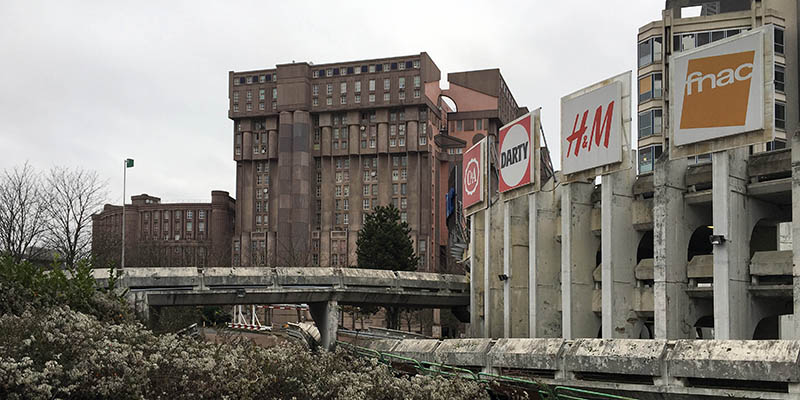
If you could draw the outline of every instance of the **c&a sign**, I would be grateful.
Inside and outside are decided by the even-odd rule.
[[[484,175],[486,166],[485,162],[486,152],[486,137],[474,145],[464,153],[462,164],[463,179],[462,184],[462,197],[463,207],[465,210],[470,207],[484,201]]]

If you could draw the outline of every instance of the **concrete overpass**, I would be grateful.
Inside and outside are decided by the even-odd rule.
[[[444,274],[347,268],[209,268],[203,269],[154,267],[150,268],[126,268],[120,284],[129,289],[129,296],[137,311],[148,317],[152,309],[173,306],[306,303],[321,333],[324,346],[331,347],[335,340],[338,321],[338,305],[361,305],[401,306],[427,308],[452,308],[456,315],[468,322],[469,285],[465,276]],[[100,286],[108,286],[108,270],[95,270],[95,276]]]

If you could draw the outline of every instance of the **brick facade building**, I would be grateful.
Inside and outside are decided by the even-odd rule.
[[[125,206],[126,224],[126,267],[191,266],[203,267],[208,266],[227,266],[231,262],[230,245],[233,232],[235,202],[226,191],[211,191],[211,203],[161,203],[160,198],[143,194],[131,197],[131,204]],[[120,265],[122,221],[122,207],[107,204],[101,213],[93,215],[93,237],[92,250],[98,266]]]

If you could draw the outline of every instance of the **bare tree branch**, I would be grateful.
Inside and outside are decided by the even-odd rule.
[[[16,167],[12,170],[4,170],[0,180],[0,252],[7,254],[17,262],[25,258],[36,258],[41,250],[42,237],[46,229],[46,209],[48,202],[47,191],[43,189],[41,176],[27,162],[21,167]]]
[[[82,169],[71,169],[60,167],[53,167],[46,176],[47,185],[52,197],[47,212],[49,223],[46,238],[46,242],[49,247],[61,253],[67,266],[74,266],[76,262],[89,256],[91,249],[91,216],[102,208],[107,196],[106,192],[107,182],[101,181],[96,172]]]

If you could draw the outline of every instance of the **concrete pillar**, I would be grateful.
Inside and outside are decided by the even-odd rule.
[[[292,147],[293,129],[293,113],[284,111],[280,113],[279,128],[279,146],[278,169],[276,179],[271,182],[277,183],[271,188],[278,199],[278,211],[276,228],[277,232],[277,241],[276,245],[278,253],[276,258],[278,265],[284,265],[288,257],[292,242],[291,220],[293,203],[292,195],[293,157]],[[242,241],[242,261],[244,266],[245,254],[249,254],[249,242],[245,244],[246,239],[243,234]]]
[[[305,266],[310,264],[310,258],[309,254],[310,246],[311,220],[311,177],[313,169],[311,165],[313,161],[311,155],[311,123],[310,114],[306,111],[295,111],[293,114],[292,137],[292,155],[291,212],[291,236],[292,240],[291,247],[293,262],[296,266]]]
[[[470,232],[469,236],[470,240],[469,245],[470,265],[469,263],[470,273],[469,277],[470,285],[470,314],[469,337],[481,337],[479,309],[482,305],[478,298],[478,280],[481,275],[482,270],[478,270],[479,261],[477,257],[477,248],[476,243],[477,239],[476,214],[469,215]]]
[[[529,248],[529,310],[529,325],[528,336],[532,338],[561,338],[562,332],[561,326],[562,322],[559,307],[561,292],[561,245],[556,241],[559,191],[554,189],[554,181],[552,179],[543,185],[541,191],[530,194],[528,198],[529,204],[528,232]]]
[[[654,176],[654,204],[653,209],[654,231],[654,320],[655,330],[654,335],[656,339],[692,339],[692,329],[697,317],[692,301],[685,291],[688,285],[687,270],[688,244],[698,219],[692,215],[696,212],[684,202],[685,180],[687,165],[687,159],[673,160],[664,159],[656,161]]]
[[[485,338],[491,338],[490,322],[491,312],[491,285],[490,276],[491,266],[490,262],[491,236],[491,208],[487,207],[483,212],[484,216],[484,243],[483,248],[484,252],[483,257],[483,270],[484,274],[483,278],[484,298],[484,320],[483,333]]]
[[[794,241],[800,241],[800,131],[796,131],[791,137],[792,197],[792,219],[791,232],[793,256],[793,310],[795,317],[792,318],[792,325],[791,334],[793,339],[800,339],[800,307],[800,246],[795,246]]]
[[[502,281],[503,293],[503,338],[509,338],[511,330],[511,305],[510,290],[511,260],[511,201],[505,201],[502,203],[503,211],[503,273],[507,278]]]
[[[635,178],[635,170],[631,168],[602,176],[601,201],[602,307],[602,338],[638,338],[636,327],[638,319],[633,307],[634,297],[636,256],[640,234],[633,229],[632,204],[633,198],[632,185]]]
[[[714,317],[715,339],[752,339],[752,333],[749,326],[750,302],[747,288],[749,283],[749,238],[746,190],[747,177],[746,164],[748,153],[746,148],[713,153],[712,159],[713,178],[712,185],[714,235],[722,235],[726,239],[723,243],[714,246],[714,294]]]
[[[596,251],[600,240],[591,233],[591,195],[594,188],[593,183],[579,182],[561,185],[562,217],[562,244],[561,248],[562,298],[562,330],[564,339],[587,338],[596,338],[601,322],[592,311],[593,271],[596,266]]]
[[[528,257],[528,231],[527,227],[528,211],[527,195],[503,203],[504,212],[503,239],[503,273],[510,278],[502,282],[503,288],[503,337],[513,338],[528,337],[529,327],[529,280]]]
[[[309,310],[314,321],[320,333],[320,344],[322,348],[328,351],[333,351],[336,344],[339,319],[339,312],[338,303],[335,299],[325,302],[309,303]]]

